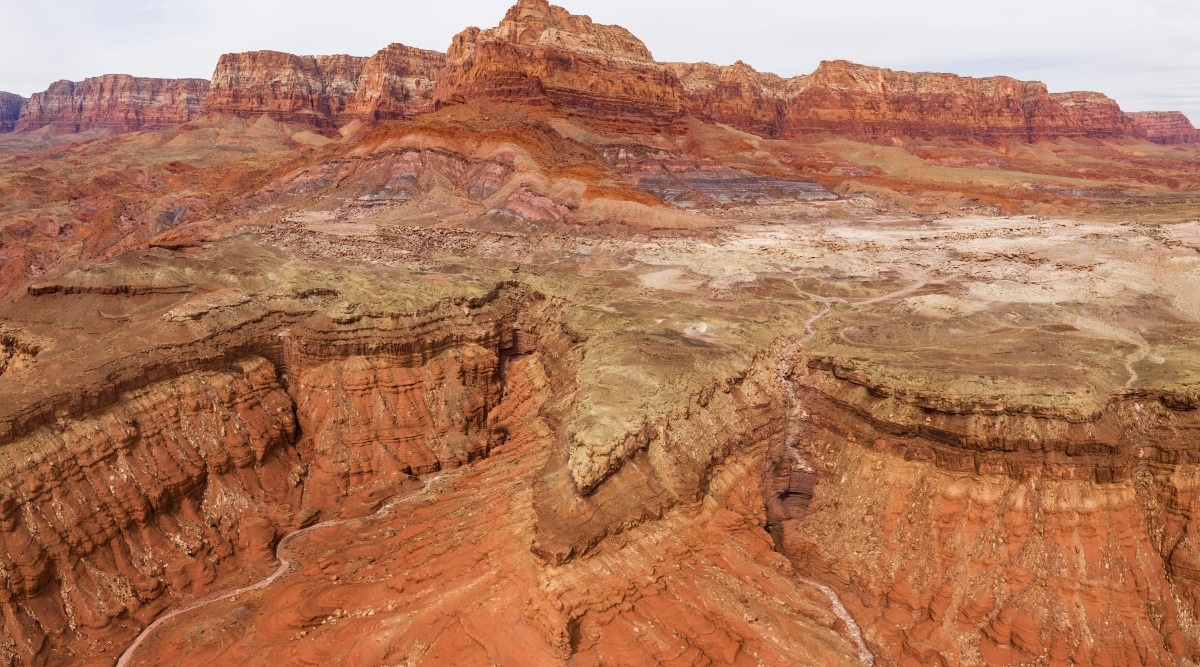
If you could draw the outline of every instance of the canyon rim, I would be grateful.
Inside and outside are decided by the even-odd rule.
[[[538,0],[520,0],[494,28],[464,28],[442,53],[393,43],[366,57],[257,51],[222,55],[210,81],[111,74],[54,83],[30,97],[0,92],[0,665],[848,665],[1195,665],[1200,653],[1200,133],[1180,111],[1128,112],[1102,92],[1054,91],[1041,82],[893,70],[834,59],[791,79],[736,64],[662,62],[631,32]]]

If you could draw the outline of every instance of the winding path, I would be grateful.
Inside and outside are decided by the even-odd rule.
[[[807,296],[824,304],[822,310],[807,319],[804,324],[805,336],[784,349],[781,355],[778,373],[789,399],[791,409],[785,433],[785,447],[791,450],[794,446],[797,438],[795,424],[802,409],[801,402],[789,378],[789,360],[797,348],[816,334],[815,324],[830,312],[834,303],[844,303],[855,307],[875,304],[913,294],[928,284],[929,278],[922,274],[914,283],[900,290],[873,298],[854,300],[836,297]],[[845,623],[847,633],[855,646],[858,658],[863,667],[874,667],[875,657],[867,646],[861,629],[833,589],[816,581],[805,579],[799,579],[803,583],[819,590],[829,599],[832,613]]]
[[[421,490],[390,501],[373,514],[363,517],[327,521],[294,531],[281,538],[276,547],[276,557],[280,564],[272,574],[257,583],[201,599],[181,608],[159,617],[145,628],[141,632],[121,655],[116,663],[117,667],[127,667],[141,645],[161,626],[177,617],[218,602],[263,589],[268,587],[297,568],[298,564],[289,551],[289,546],[300,536],[326,528],[353,522],[373,520],[387,515],[392,509],[427,493],[433,484],[451,475],[445,473],[427,479]]]

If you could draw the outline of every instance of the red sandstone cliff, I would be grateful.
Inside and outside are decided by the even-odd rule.
[[[301,56],[271,51],[263,51],[222,55],[214,74],[211,92],[204,105],[204,111],[245,117],[265,115],[284,122],[300,122],[327,127],[339,126],[352,121],[401,118],[432,109],[433,79],[446,60],[443,54],[393,44],[369,58],[342,55],[326,56]]]
[[[447,55],[394,44],[368,58],[348,56],[299,56],[271,51],[226,54],[220,58],[212,81],[141,79],[116,74],[75,83],[60,81],[22,106],[18,96],[0,97],[0,130],[30,130],[49,125],[77,131],[97,127],[128,131],[182,124],[202,112],[247,117],[267,115],[277,120],[333,128],[358,120],[366,122],[410,117],[449,103],[482,100],[551,106],[601,129],[636,132],[682,131],[687,114],[769,138],[828,134],[868,140],[945,138],[987,142],[1074,138],[1108,139],[1145,138],[1161,143],[1195,142],[1196,128],[1179,112],[1124,113],[1114,100],[1094,92],[1050,93],[1044,84],[1005,77],[973,78],[951,74],[902,72],[839,61],[824,61],[813,74],[785,79],[738,62],[730,66],[656,62],[645,44],[624,28],[599,24],[541,0],[519,0],[495,29],[469,28],[455,37]]]
[[[1135,112],[1128,114],[1139,131],[1148,139],[1156,143],[1170,145],[1200,142],[1200,133],[1183,113],[1175,111],[1165,112]]]
[[[27,100],[23,97],[15,94],[4,92],[0,92],[0,133],[11,132],[13,129]]]
[[[576,16],[543,0],[522,0],[512,7],[498,27],[487,30],[469,28],[455,37],[449,51],[447,68],[438,79],[436,97],[441,102],[488,100],[548,104],[607,130],[656,131],[673,126],[685,116],[687,104],[682,85],[670,67],[656,62],[644,44],[623,27],[594,24],[587,16]]]
[[[15,126],[15,131],[27,131],[49,126],[74,132],[100,128],[124,132],[164,128],[185,123],[199,115],[201,105],[210,83],[201,79],[156,79],[113,74],[85,79],[81,82],[60,81],[51,85],[45,92],[34,94],[25,105]]]
[[[770,73],[761,73],[739,60],[733,66],[718,66],[707,63],[672,63],[668,65],[680,79],[687,97],[689,113],[700,118],[713,120],[766,137],[778,136],[782,128],[783,115],[788,102],[807,84],[808,75],[786,79]]]
[[[868,139],[901,138],[931,139],[935,137],[988,141],[1007,140],[1027,141],[1063,137],[1107,139],[1138,136],[1135,126],[1114,101],[1097,93],[1050,94],[1043,83],[1019,81],[1008,77],[974,78],[950,74],[901,72],[840,61],[826,62],[820,65],[785,110],[782,135],[795,136],[816,133],[829,133]]]

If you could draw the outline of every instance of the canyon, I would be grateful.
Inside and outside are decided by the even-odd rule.
[[[0,191],[0,665],[914,665],[1188,665],[1200,661],[1200,447],[1200,150],[1182,113],[1128,113],[1100,93],[1050,93],[1042,83],[900,72],[829,60],[809,75],[785,79],[750,67],[658,62],[635,35],[538,0],[520,0],[494,28],[460,31],[445,54],[394,44],[367,58],[256,51],[222,56],[212,81],[100,77],[25,98],[1,94]]]

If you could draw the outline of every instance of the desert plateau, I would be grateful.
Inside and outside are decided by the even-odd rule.
[[[1186,666],[1200,664],[1200,133],[1181,111],[1128,112],[1102,92],[1057,92],[1041,82],[893,70],[834,59],[791,79],[736,64],[660,62],[634,33],[538,0],[519,0],[494,28],[465,28],[440,52],[392,43],[365,57],[256,51],[221,55],[211,80],[111,74],[54,83],[30,97],[0,92],[0,666],[769,666]]]

